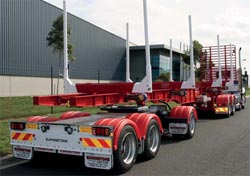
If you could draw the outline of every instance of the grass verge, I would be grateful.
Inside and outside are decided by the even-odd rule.
[[[3,120],[13,118],[19,118],[31,116],[40,115],[46,115],[51,114],[51,107],[33,105],[33,98],[31,97],[4,97],[0,98],[0,120]],[[53,107],[53,113],[58,113],[67,111],[72,110],[82,110],[82,108],[74,107],[59,106],[57,107]]]
[[[246,88],[246,94],[247,96],[250,95],[250,88]]]
[[[4,120],[0,122],[0,142],[1,140],[0,145],[0,157],[10,154],[11,152],[9,132],[8,121],[6,120]]]

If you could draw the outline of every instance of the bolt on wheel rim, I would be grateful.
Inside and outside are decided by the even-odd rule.
[[[191,134],[193,134],[195,130],[195,120],[193,116],[192,116],[190,120],[190,122],[189,126]]]
[[[134,160],[134,158],[136,150],[136,145],[134,135],[132,133],[128,133],[123,137],[121,149],[121,153],[122,159],[124,163],[129,164]]]
[[[159,131],[156,126],[151,126],[151,128],[149,130],[149,136],[147,140],[148,140],[148,144],[149,144],[150,151],[155,152],[156,152],[157,149],[159,145]]]

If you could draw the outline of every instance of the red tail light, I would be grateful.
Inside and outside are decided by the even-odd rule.
[[[26,123],[24,122],[11,122],[10,125],[11,129],[16,130],[24,130],[26,127]]]
[[[110,136],[111,132],[111,129],[108,127],[92,127],[92,133],[93,135],[106,136]]]

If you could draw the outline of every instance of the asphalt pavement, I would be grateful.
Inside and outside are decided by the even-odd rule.
[[[229,118],[215,118],[207,117],[201,118],[198,122],[195,136],[190,140],[177,140],[170,137],[162,137],[161,146],[157,157],[149,161],[145,161],[139,156],[136,163],[131,170],[122,175],[155,175],[184,176],[188,175],[196,176],[200,175],[205,176],[211,175],[240,176],[250,176],[250,99],[247,97],[247,105],[245,109],[237,112]],[[58,157],[44,156],[37,162],[27,162],[21,163],[0,169],[0,176],[15,175],[34,175],[32,176],[41,175],[119,175],[114,171],[109,171],[83,168],[83,158],[67,157],[62,156]]]

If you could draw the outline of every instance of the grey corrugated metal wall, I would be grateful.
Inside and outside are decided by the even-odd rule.
[[[50,75],[50,70],[51,64],[54,68],[54,75],[55,77],[58,69],[58,54],[52,52],[52,48],[47,47],[47,43],[46,38],[54,20],[62,13],[62,10],[43,1],[39,0],[0,0],[0,33],[1,51],[0,58],[0,75],[11,75],[49,77]],[[74,62],[70,63],[70,69],[69,73],[71,78],[86,79],[97,79],[99,69],[100,79],[107,80],[125,80],[125,40],[77,17],[70,14],[68,16],[68,22],[71,28],[72,32],[71,40],[74,45],[73,55],[77,58]]]

